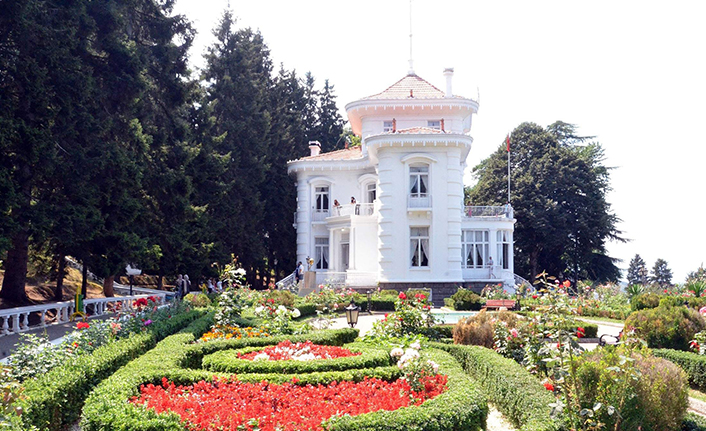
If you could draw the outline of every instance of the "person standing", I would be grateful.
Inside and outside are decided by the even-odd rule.
[[[183,295],[183,278],[182,274],[179,274],[175,283],[175,287],[176,297],[177,300],[181,300]]]
[[[489,274],[489,278],[495,278],[494,271],[494,264],[492,256],[489,256],[488,259]]]
[[[191,289],[191,283],[188,275],[186,274],[185,273],[183,281],[184,289],[184,296],[185,296],[190,293]]]

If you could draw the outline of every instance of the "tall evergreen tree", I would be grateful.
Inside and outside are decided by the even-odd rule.
[[[517,221],[515,228],[515,271],[531,280],[542,270],[571,279],[589,278],[595,281],[616,280],[620,274],[614,259],[607,256],[605,244],[609,240],[622,240],[616,226],[619,220],[611,211],[605,195],[609,189],[609,171],[603,164],[603,151],[600,144],[575,134],[575,126],[560,121],[545,128],[532,123],[522,123],[511,133],[512,203]],[[507,158],[506,147],[503,143],[498,150],[473,169],[478,182],[474,187],[467,189],[466,200],[476,205],[501,205],[507,202]]]
[[[656,284],[663,288],[671,286],[672,282],[672,272],[668,265],[667,261],[660,258],[656,260],[656,261],[652,269],[651,274],[651,281]]]
[[[224,192],[210,201],[209,212],[220,234],[219,241],[223,257],[232,252],[238,261],[248,272],[249,282],[254,285],[262,283],[263,277],[257,277],[265,272],[266,254],[263,246],[266,230],[264,225],[265,205],[261,190],[268,168],[266,155],[269,144],[267,140],[270,135],[270,115],[268,111],[268,92],[272,84],[271,74],[272,67],[268,49],[261,35],[249,29],[236,30],[235,21],[230,11],[226,11],[214,33],[217,40],[208,50],[203,78],[209,84],[205,101],[215,118],[210,133],[214,138],[214,151],[231,159],[227,169],[220,177],[225,186]]]
[[[319,107],[315,132],[316,139],[322,144],[322,151],[326,152],[344,148],[343,130],[344,122],[336,105],[336,97],[334,93],[334,88],[327,79],[325,81],[323,90],[319,94]]]
[[[628,269],[627,276],[628,284],[630,285],[637,284],[644,285],[648,284],[649,280],[649,272],[644,261],[637,253],[630,262]]]

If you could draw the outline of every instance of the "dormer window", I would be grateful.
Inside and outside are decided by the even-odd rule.
[[[383,124],[383,132],[386,133],[390,133],[394,131],[393,122],[394,121],[384,121]]]
[[[427,127],[436,130],[441,130],[441,121],[439,120],[429,120],[427,123]]]

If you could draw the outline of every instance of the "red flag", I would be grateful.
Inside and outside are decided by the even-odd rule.
[[[510,152],[510,142],[509,133],[506,137],[507,151],[508,152]]]

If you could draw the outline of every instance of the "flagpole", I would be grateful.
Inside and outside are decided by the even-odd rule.
[[[510,178],[511,180],[510,173],[511,175],[510,168],[510,142],[509,133],[506,138],[507,150],[508,164],[507,169],[508,167],[508,198],[507,202],[509,206],[510,203],[511,193],[511,183]]]

